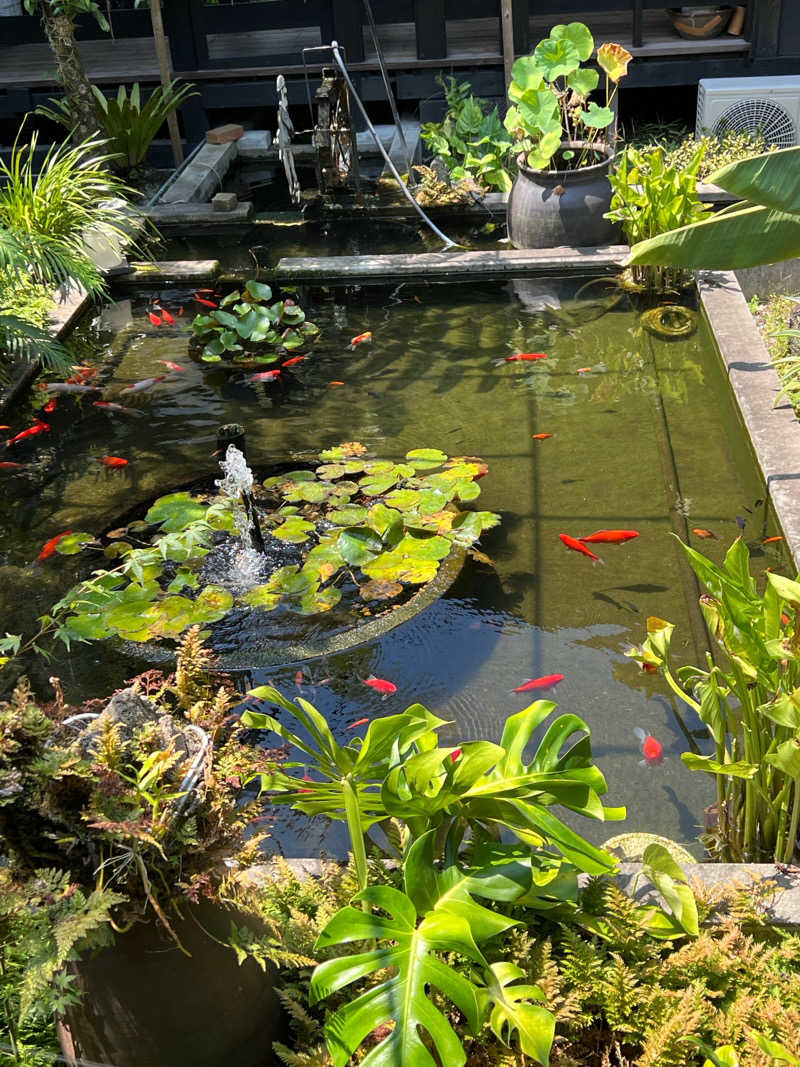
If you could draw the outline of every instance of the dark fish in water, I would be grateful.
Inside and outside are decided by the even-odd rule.
[[[744,530],[746,525],[746,521],[743,516],[737,515],[735,518],[736,523],[740,530]]]

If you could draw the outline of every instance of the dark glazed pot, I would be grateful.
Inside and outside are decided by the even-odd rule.
[[[619,225],[602,217],[610,208],[612,191],[608,178],[609,167],[613,161],[613,152],[603,146],[592,150],[594,154],[604,156],[599,162],[574,170],[536,171],[521,163],[508,200],[508,235],[515,248],[553,248],[561,246],[590,247],[615,243],[619,238]],[[577,153],[585,146],[581,143],[565,143],[560,150],[571,149]]]
[[[172,924],[191,957],[184,955],[157,921],[138,923],[127,933],[117,936],[114,945],[73,965],[83,997],[68,1010],[59,1034],[66,1063],[88,1061],[121,1067],[214,1067],[232,1063],[239,1067],[273,1067],[277,1062],[271,1051],[272,1040],[285,1039],[282,1014],[274,989],[275,973],[268,968],[265,974],[251,958],[238,967],[233,951],[216,943],[197,923],[217,939],[228,937],[232,918],[240,927],[250,920],[206,902],[184,909],[184,918]]]

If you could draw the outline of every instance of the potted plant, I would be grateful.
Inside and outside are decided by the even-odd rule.
[[[243,731],[231,711],[238,699],[227,680],[209,675],[209,660],[196,627],[185,637],[175,675],[148,672],[108,701],[95,700],[77,710],[66,706],[56,679],[56,701],[37,705],[26,683],[19,684],[11,701],[0,704],[0,932],[4,946],[21,941],[26,968],[20,984],[20,1013],[53,1010],[61,1020],[64,1054],[123,1067],[179,1067],[188,1062],[214,1067],[227,1060],[258,1067],[268,1062],[269,1041],[279,1035],[279,1011],[267,958],[278,958],[267,928],[249,905],[249,891],[237,882],[237,872],[259,855],[263,835],[250,834],[253,796],[243,797],[242,782],[274,765],[274,754],[242,742]],[[213,1028],[197,1024],[214,1018]]]
[[[539,43],[532,55],[520,58],[513,66],[505,124],[517,144],[511,150],[518,155],[519,172],[511,190],[508,207],[509,236],[516,247],[586,246],[608,244],[616,238],[616,225],[604,217],[612,198],[608,175],[613,156],[613,140],[607,136],[615,121],[613,105],[620,79],[626,74],[631,55],[618,44],[603,44],[597,51],[597,63],[605,73],[605,105],[589,99],[599,83],[599,71],[583,65],[594,53],[594,40],[588,28],[580,22],[554,26],[549,37]]]

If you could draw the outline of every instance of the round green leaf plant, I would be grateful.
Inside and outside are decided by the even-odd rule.
[[[192,323],[193,339],[198,346],[202,346],[201,360],[208,363],[219,363],[224,360],[247,365],[279,366],[291,354],[309,348],[319,333],[318,326],[306,320],[304,311],[290,298],[274,301],[272,291],[268,285],[251,279],[246,284],[243,291],[236,290],[223,297],[218,308],[196,316]]]

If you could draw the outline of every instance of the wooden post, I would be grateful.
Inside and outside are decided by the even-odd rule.
[[[781,0],[762,0],[757,4],[753,5],[752,27],[752,55],[757,58],[777,55],[780,36]]]
[[[504,75],[504,96],[512,80],[512,68],[515,60],[514,45],[514,33],[513,0],[501,0],[501,20]]]
[[[166,93],[172,80],[171,76],[169,51],[164,30],[161,9],[161,0],[150,0],[150,9],[155,46],[158,60],[162,90]],[[167,117],[167,123],[170,136],[175,167],[179,167],[184,162],[184,157],[176,110],[171,110]]]
[[[358,0],[331,0],[333,16],[333,29],[334,37],[345,50],[345,60],[347,64],[364,61],[364,55],[361,4]]]
[[[633,0],[632,19],[632,42],[634,47],[641,47],[643,43],[643,0]]]

